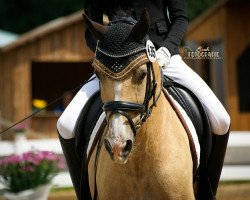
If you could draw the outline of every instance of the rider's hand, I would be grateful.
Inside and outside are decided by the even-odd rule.
[[[162,68],[166,68],[169,65],[171,56],[171,54],[167,48],[165,47],[160,47],[156,52],[156,58],[158,62],[159,66],[164,67]]]

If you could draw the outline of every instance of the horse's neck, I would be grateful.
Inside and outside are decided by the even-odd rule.
[[[170,104],[162,93],[157,103],[157,105],[153,110],[152,114],[144,124],[136,137],[134,152],[131,156],[132,157],[131,164],[135,166],[141,166],[139,170],[145,171],[145,174],[143,176],[149,172],[152,173],[156,173],[155,175],[159,174],[157,171],[164,168],[164,171],[180,170],[180,166],[185,166],[189,167],[192,174],[192,161],[191,154],[189,150],[189,143],[187,135],[185,130],[178,117]],[[147,165],[152,167],[155,169],[148,169]],[[177,165],[176,166],[176,162],[182,163]],[[163,177],[166,176],[162,174]]]
[[[192,160],[191,155],[189,152],[189,143],[184,130],[171,106],[164,96],[164,94],[161,94],[156,107],[154,107],[152,114],[142,126],[135,139],[135,146],[129,158],[127,163],[123,165],[115,163],[110,159],[105,149],[103,147],[100,156],[101,160],[99,162],[99,174],[103,176],[97,176],[100,183],[99,188],[103,187],[107,192],[103,194],[103,197],[107,197],[107,199],[126,199],[128,198],[126,194],[130,194],[132,198],[129,199],[160,199],[193,199],[192,172]],[[94,159],[92,159],[92,170],[94,167]],[[94,181],[94,176],[90,179]],[[113,198],[114,193],[117,197]],[[122,195],[118,191],[121,191]],[[121,187],[121,182],[123,186]]]
[[[136,138],[140,145],[143,145],[143,147],[137,147],[140,148],[147,148],[144,150],[148,150],[148,148],[150,148],[150,152],[152,147],[161,145],[164,141],[166,137],[166,125],[168,120],[169,112],[168,114],[168,109],[172,109],[170,105],[166,100],[163,93],[162,93],[156,105],[156,107],[153,107],[153,110],[151,115],[143,125],[140,130]]]

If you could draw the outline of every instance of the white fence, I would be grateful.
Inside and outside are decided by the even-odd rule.
[[[241,181],[250,180],[250,153],[249,155],[250,149],[250,132],[246,132],[240,131],[242,132],[232,132],[229,139],[227,151],[226,153],[224,165],[221,177],[221,180],[226,181]]]

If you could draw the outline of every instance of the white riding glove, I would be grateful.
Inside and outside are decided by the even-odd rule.
[[[169,65],[171,56],[171,54],[167,48],[165,47],[160,47],[156,52],[156,58],[158,62],[159,66],[164,67],[162,68],[166,68]]]

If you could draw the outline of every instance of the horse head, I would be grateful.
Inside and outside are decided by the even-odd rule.
[[[162,84],[156,79],[161,80],[161,74],[158,64],[149,61],[149,57],[155,58],[155,49],[149,43],[149,48],[146,48],[148,39],[147,33],[149,28],[149,17],[148,12],[144,10],[138,23],[131,18],[120,18],[110,23],[107,27],[92,21],[85,15],[83,15],[87,27],[98,40],[96,51],[96,56],[92,64],[100,81],[100,85],[101,97],[104,104],[103,108],[106,115],[108,129],[104,139],[105,146],[112,159],[120,163],[126,163],[129,155],[133,148],[136,136],[143,124],[151,114],[152,110],[155,105],[160,93],[160,88]]]

